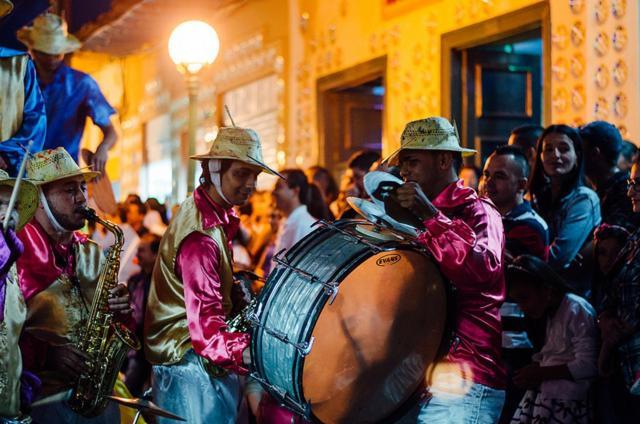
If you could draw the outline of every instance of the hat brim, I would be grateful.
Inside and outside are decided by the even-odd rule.
[[[101,173],[96,171],[87,171],[88,167],[84,167],[75,172],[67,174],[60,175],[50,180],[45,181],[35,180],[29,180],[37,186],[40,186],[59,181],[80,176],[84,177],[86,182],[91,182],[97,177],[101,175]]]
[[[38,189],[30,180],[22,179],[15,207],[19,215],[19,221],[17,224],[16,232],[20,230],[32,219],[36,212],[39,202]],[[12,191],[16,181],[15,179],[5,179],[0,181],[0,185],[11,187]]]
[[[276,171],[255,160],[253,160],[250,158],[241,158],[233,156],[225,155],[218,155],[202,154],[200,155],[196,155],[190,156],[190,159],[200,161],[214,159],[227,159],[240,161],[257,167],[261,168],[263,172],[277,176],[281,176]]]
[[[10,1],[4,0],[0,0],[0,18],[5,16],[10,13],[13,9],[13,5]]]
[[[457,148],[451,148],[429,147],[422,147],[402,146],[385,158],[381,163],[388,163],[392,164],[396,162],[397,158],[401,151],[406,150],[429,151],[443,151],[456,152],[461,153],[462,157],[469,157],[474,155],[478,152],[475,150],[461,147]]]
[[[30,50],[34,50],[52,55],[65,54],[71,53],[81,48],[82,44],[76,37],[71,34],[68,34],[64,42],[58,46],[53,46],[49,43],[42,41],[39,42],[33,39],[32,34],[32,30],[32,27],[22,28],[16,32],[18,40],[27,46]]]

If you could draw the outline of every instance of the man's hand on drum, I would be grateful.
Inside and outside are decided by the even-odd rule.
[[[397,203],[401,206],[411,211],[423,221],[433,217],[438,211],[433,205],[417,183],[413,182],[407,182],[396,189],[392,194],[392,196]]]

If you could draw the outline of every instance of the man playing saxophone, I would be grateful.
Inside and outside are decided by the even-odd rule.
[[[222,127],[213,143],[209,153],[191,158],[202,162],[201,184],[182,205],[162,238],[153,273],[145,320],[145,341],[146,357],[153,365],[153,390],[157,404],[193,424],[215,423],[229,424],[243,421],[240,411],[242,393],[239,375],[248,372],[244,362],[249,344],[249,335],[241,332],[229,332],[226,322],[232,309],[231,291],[233,283],[231,241],[239,226],[239,219],[233,210],[234,206],[245,204],[255,189],[257,176],[262,171],[273,172],[263,163],[259,137],[253,130],[235,127]],[[159,418],[158,424],[173,422]]]
[[[20,345],[26,368],[35,372],[42,381],[44,395],[71,388],[81,374],[87,372],[87,356],[76,347],[84,331],[104,259],[99,246],[77,231],[84,226],[86,203],[86,182],[100,174],[86,169],[80,169],[63,147],[39,152],[27,162],[28,178],[38,186],[40,204],[34,218],[18,235],[25,247],[24,253],[17,262],[19,282],[27,304],[27,317]],[[36,422],[59,423],[119,423],[119,412],[116,404],[110,403],[101,415],[91,419],[85,418],[74,412],[66,402],[58,402],[34,408],[31,414]],[[121,321],[129,319],[131,310],[126,286],[120,285],[110,291],[111,296],[108,300],[108,308]]]

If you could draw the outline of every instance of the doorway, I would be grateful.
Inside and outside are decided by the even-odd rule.
[[[462,145],[479,151],[472,160],[476,166],[481,167],[486,159],[498,146],[506,144],[511,130],[521,125],[532,124],[542,125],[549,122],[550,114],[550,52],[548,3],[540,3],[442,36],[442,55],[443,76],[448,71],[451,77],[442,79],[442,91],[443,113],[448,115],[458,123]]]
[[[382,57],[356,66],[318,80],[318,118],[320,149],[320,163],[337,177],[346,167],[349,157],[355,152],[363,149],[381,152],[384,123],[385,81],[386,58]]]

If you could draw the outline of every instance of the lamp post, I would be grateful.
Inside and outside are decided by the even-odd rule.
[[[189,157],[195,154],[197,122],[197,96],[199,85],[198,74],[202,68],[214,62],[218,54],[220,45],[218,36],[214,29],[206,23],[201,21],[187,21],[178,25],[171,34],[168,44],[169,55],[179,70],[185,77],[187,85],[189,102],[188,141]],[[195,184],[195,161],[188,161],[187,192],[192,194]]]

